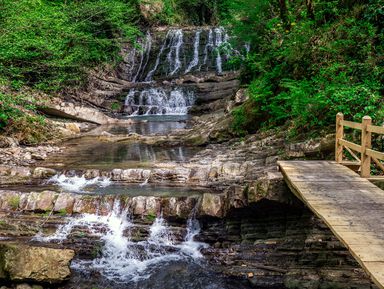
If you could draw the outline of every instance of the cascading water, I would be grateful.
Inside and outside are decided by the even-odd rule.
[[[129,217],[128,208],[122,208],[120,201],[114,201],[110,215],[104,216],[93,214],[85,214],[77,218],[69,218],[67,223],[59,227],[54,234],[46,236],[40,233],[33,238],[34,241],[45,242],[62,242],[68,239],[71,233],[77,228],[86,228],[90,235],[94,237],[99,237],[103,244],[100,257],[90,260],[76,260],[72,265],[73,269],[84,271],[90,271],[95,270],[99,272],[107,279],[117,282],[136,282],[149,277],[152,269],[156,266],[164,263],[181,260],[196,260],[202,257],[200,250],[207,245],[194,241],[194,237],[199,233],[200,229],[198,223],[193,214],[187,222],[187,233],[183,242],[178,242],[168,226],[164,218],[160,216],[155,219],[149,230],[149,235],[145,240],[136,242],[132,241],[132,230],[135,225]]]
[[[87,187],[92,186],[106,187],[110,185],[111,183],[110,179],[105,177],[98,177],[90,179],[86,179],[84,175],[80,176],[76,176],[76,175],[71,177],[67,176],[64,174],[59,174],[61,175],[56,175],[50,178],[47,182],[47,184],[53,184],[58,186],[66,191],[79,193],[83,191],[83,189]]]
[[[194,43],[194,50],[193,59],[188,66],[188,67],[185,71],[185,73],[189,73],[192,69],[198,65],[199,61],[199,54],[200,36],[201,32],[199,29],[196,33]]]
[[[182,88],[173,88],[169,89],[157,87],[141,90],[131,89],[125,101],[126,112],[130,112],[131,115],[182,115],[187,114],[188,110],[193,104],[194,100],[194,96],[193,92]]]
[[[229,39],[228,35],[222,27],[217,28],[199,28],[194,31],[179,29],[171,29],[167,32],[157,48],[153,45],[155,37],[148,32],[145,38],[140,43],[142,47],[138,56],[136,52],[128,56],[129,61],[127,63],[133,67],[130,71],[131,82],[141,83],[138,87],[130,90],[126,96],[125,105],[125,113],[131,116],[144,115],[185,115],[193,104],[195,100],[194,91],[190,88],[175,86],[174,83],[170,86],[158,85],[154,80],[163,78],[170,79],[174,79],[186,74],[202,71],[215,71],[221,74],[223,71],[223,64],[230,56],[228,49],[224,59],[219,47],[226,45]],[[131,60],[137,57],[137,64]]]

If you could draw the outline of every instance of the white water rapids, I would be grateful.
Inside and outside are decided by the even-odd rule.
[[[110,178],[102,177],[98,177],[90,179],[86,179],[84,175],[80,176],[75,175],[71,177],[64,174],[59,174],[50,178],[47,182],[47,184],[52,184],[56,185],[64,190],[71,192],[80,193],[87,187],[91,186],[108,187],[111,183]]]
[[[91,260],[75,260],[72,264],[73,269],[84,271],[90,271],[95,270],[99,272],[107,279],[117,282],[136,282],[150,277],[151,271],[154,267],[170,261],[190,260],[195,260],[202,257],[200,251],[206,244],[194,241],[194,237],[200,232],[200,227],[198,222],[192,214],[187,223],[187,232],[182,242],[177,242],[175,237],[172,233],[165,219],[160,216],[155,219],[149,230],[149,235],[145,240],[137,242],[132,241],[132,229],[135,225],[129,216],[127,209],[122,209],[119,201],[115,201],[110,214],[106,216],[91,214],[84,214],[76,218],[68,218],[67,223],[59,227],[54,234],[50,235],[37,234],[33,239],[34,241],[45,242],[64,242],[76,228],[86,228],[90,235],[98,237],[104,244],[101,250],[101,256]]]

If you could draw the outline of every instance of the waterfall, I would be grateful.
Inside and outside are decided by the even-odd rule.
[[[163,53],[166,48],[167,41],[169,37],[169,35],[171,35],[173,30],[169,30],[167,33],[162,45],[158,54],[156,58],[155,64],[152,70],[150,70],[145,78],[145,81],[152,81],[154,75],[160,63],[160,59]]]
[[[198,30],[196,33],[194,43],[194,54],[193,59],[188,66],[189,67],[185,70],[185,74],[190,72],[192,69],[193,68],[198,65],[199,61],[199,52],[200,38],[201,30]]]
[[[175,74],[181,67],[180,54],[180,50],[182,46],[183,42],[183,31],[180,29],[176,29],[172,34],[170,44],[170,50],[167,56],[168,64],[171,69],[170,73],[169,73],[171,76]]]
[[[215,38],[216,56],[216,66],[217,72],[221,74],[223,72],[222,67],[222,59],[220,49],[221,45],[224,43],[223,36],[223,32],[224,32],[223,28],[219,27],[221,28],[215,28]]]
[[[187,114],[189,108],[193,105],[195,98],[193,91],[177,87],[168,89],[159,87],[151,87],[141,90],[131,89],[127,96],[125,101],[126,111],[132,115],[183,115]]]
[[[208,35],[208,39],[204,49],[204,54],[203,65],[205,65],[207,64],[208,56],[210,55],[208,55],[214,46],[213,37],[213,30],[211,29],[209,29]]]
[[[140,74],[141,71],[145,71],[146,66],[149,60],[152,44],[152,38],[150,32],[148,31],[146,35],[146,38],[144,46],[142,50],[141,51],[140,63],[135,76],[133,77],[132,81],[135,82],[138,78]]]
[[[202,257],[200,251],[206,244],[194,241],[194,237],[200,232],[200,227],[193,213],[187,223],[187,233],[182,242],[177,242],[166,221],[162,216],[157,217],[149,228],[149,235],[145,240],[134,242],[132,239],[132,230],[135,225],[130,218],[127,209],[122,208],[120,201],[116,200],[111,209],[111,213],[107,216],[102,216],[94,214],[85,214],[77,218],[68,218],[66,224],[59,227],[53,235],[45,236],[40,233],[33,238],[33,240],[43,242],[64,242],[75,228],[86,228],[91,235],[100,239],[103,243],[100,256],[92,260],[75,260],[72,264],[73,269],[84,271],[98,270],[105,278],[118,282],[133,282],[148,278],[153,267],[166,262],[182,260],[197,259]]]
[[[193,90],[175,85],[174,80],[168,88],[156,82],[156,78],[166,78],[175,79],[181,75],[203,70],[208,70],[215,71],[220,74],[223,73],[223,63],[230,57],[231,49],[226,50],[226,57],[223,58],[220,48],[229,41],[229,36],[221,26],[216,28],[199,28],[194,31],[179,29],[169,29],[165,35],[160,38],[160,45],[156,46],[153,39],[159,40],[148,31],[145,38],[142,42],[137,66],[134,70],[136,75],[132,76],[132,82],[142,82],[147,83],[143,86],[142,84],[129,91],[125,100],[125,113],[130,116],[145,115],[184,115],[188,113],[188,109],[194,104],[195,98]],[[194,33],[194,38],[191,37],[191,33]],[[127,58],[132,59],[131,54]],[[189,55],[193,55],[191,60]]]

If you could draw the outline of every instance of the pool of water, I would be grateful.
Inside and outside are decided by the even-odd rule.
[[[67,186],[56,183],[50,182],[45,184],[37,184],[18,186],[7,186],[6,189],[27,193],[32,192],[40,192],[48,190],[60,192],[94,195],[122,195],[134,197],[137,196],[173,197],[197,196],[210,191],[205,188],[201,188],[181,186],[163,186],[148,184],[124,184],[111,182],[110,184],[106,186],[95,183],[81,185],[73,184]]]
[[[156,115],[144,115],[142,116],[123,117],[131,119],[135,121],[133,124],[127,125],[115,125],[103,126],[97,129],[99,130],[103,130],[113,134],[117,134],[119,135],[123,134],[136,133],[142,135],[167,134],[176,130],[180,130],[185,129],[190,127],[190,116],[186,115],[166,115],[162,116]]]
[[[199,148],[178,146],[168,147],[140,143],[124,142],[109,142],[101,141],[97,138],[91,137],[82,138],[71,140],[63,144],[66,148],[63,153],[49,157],[49,158],[38,165],[41,166],[56,168],[85,169],[103,169],[126,168],[137,168],[150,167],[153,163],[173,161],[174,162],[183,162],[187,161],[199,151]]]
[[[67,288],[76,289],[94,288],[103,289],[119,289],[123,288],[142,289],[244,289],[253,288],[246,279],[236,279],[226,277],[212,270],[212,266],[203,262],[196,262],[192,260],[175,261],[165,262],[158,266],[153,267],[147,279],[142,280],[135,282],[112,282],[96,272],[88,272],[73,270],[73,277],[69,283],[61,289]]]

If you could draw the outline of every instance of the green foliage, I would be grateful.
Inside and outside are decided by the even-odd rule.
[[[32,99],[22,95],[18,95],[16,96],[0,93],[0,129],[4,128],[9,122],[20,118],[25,116],[23,109],[35,110],[35,106]]]
[[[66,208],[62,209],[58,211],[58,215],[63,216],[63,217],[68,215],[68,213],[66,209],[64,209]]]
[[[9,201],[9,203],[12,209],[15,210],[19,207],[20,201],[20,197],[18,196],[12,196]]]
[[[249,83],[250,101],[246,104],[247,108],[234,111],[234,123],[233,128],[241,134],[254,130],[252,124],[262,122],[264,126],[270,127],[290,122],[294,133],[305,133],[334,124],[335,115],[338,111],[345,113],[347,119],[360,120],[363,115],[370,115],[378,122],[384,119],[383,99],[384,85],[384,27],[384,7],[379,0],[345,1],[287,1],[288,17],[288,27],[281,17],[279,2],[243,0],[227,1],[227,6],[229,13],[224,15],[226,22],[230,25],[240,41],[247,41],[251,43],[252,51],[243,62],[242,81]],[[313,15],[304,2],[313,2]]]
[[[83,1],[67,0],[58,1],[40,0],[1,0],[0,21],[0,78],[8,79],[14,89],[18,89],[25,85],[33,86],[38,89],[48,91],[61,89],[67,85],[79,85],[84,80],[86,69],[101,63],[112,62],[118,59],[119,41],[132,38],[138,32],[133,24],[135,16],[133,5],[123,0],[87,0]]]
[[[138,0],[142,4],[146,4],[153,7],[163,6],[161,12],[155,14],[152,19],[155,24],[178,25],[182,24],[195,25],[209,25],[216,24],[219,19],[219,13],[220,5],[222,1],[218,0]]]

